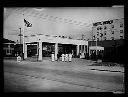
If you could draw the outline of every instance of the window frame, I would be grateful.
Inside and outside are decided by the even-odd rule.
[[[120,27],[123,27],[123,23],[122,24],[121,22]]]
[[[106,28],[108,27],[104,26],[104,30],[108,29]]]
[[[114,40],[114,37],[111,37],[111,40]]]
[[[123,36],[120,36],[120,39],[123,39]]]
[[[112,31],[112,34],[114,34],[114,31]]]
[[[112,26],[113,29],[114,27],[114,25],[110,25]]]
[[[120,30],[120,33],[123,33],[123,30]]]

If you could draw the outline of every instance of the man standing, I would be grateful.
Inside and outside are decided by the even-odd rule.
[[[72,54],[70,52],[69,57],[69,62],[73,61],[72,60]]]
[[[56,61],[54,59],[54,53],[51,54],[52,61]]]
[[[68,62],[68,54],[66,52],[65,57],[65,61]]]
[[[62,62],[64,62],[64,59],[65,55],[63,53],[62,55]]]

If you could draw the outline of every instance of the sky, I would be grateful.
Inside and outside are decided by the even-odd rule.
[[[18,28],[21,28],[21,33],[23,33],[23,27],[25,35],[38,34],[53,35],[70,36],[75,39],[78,39],[82,37],[82,33],[83,34],[85,39],[87,39],[91,38],[92,24],[92,23],[109,20],[113,19],[117,19],[124,18],[124,7],[42,7],[42,9],[32,8],[28,7],[18,8],[20,7],[14,8],[4,8],[4,38],[10,39],[11,40],[16,41],[20,39],[18,35],[20,33],[20,29]],[[24,19],[25,19],[32,24],[32,27],[25,27],[24,24]]]

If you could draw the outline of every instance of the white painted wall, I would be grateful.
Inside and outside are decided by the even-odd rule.
[[[69,39],[65,38],[65,39],[58,37],[47,36],[41,35],[37,35],[35,36],[31,36],[25,37],[25,43],[35,42],[39,42],[39,38],[40,40],[40,41],[44,42],[55,43],[68,44],[81,45],[88,45],[88,41],[83,40],[79,40]]]

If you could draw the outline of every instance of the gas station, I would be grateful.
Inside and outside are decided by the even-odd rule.
[[[58,37],[48,35],[38,34],[34,34],[36,35],[26,36],[24,38],[24,59],[27,59],[25,58],[37,55],[38,56],[38,60],[42,60],[42,57],[50,57],[52,52],[53,54],[54,52],[54,54],[56,58],[58,53],[59,53],[63,54],[61,53],[72,53],[74,57],[75,56],[79,56],[80,53],[88,53],[88,41],[82,40],[78,40],[66,38]]]

